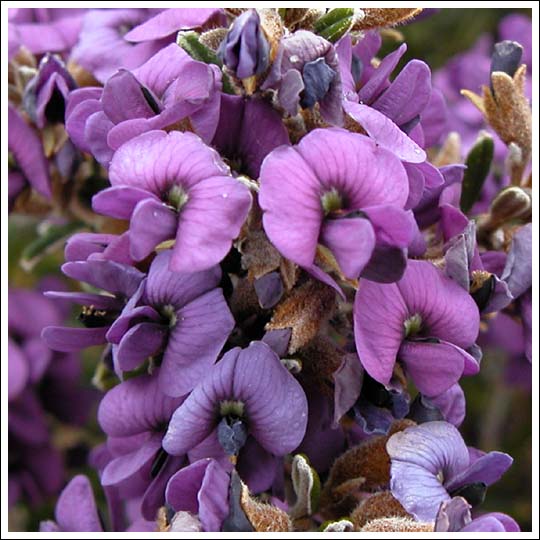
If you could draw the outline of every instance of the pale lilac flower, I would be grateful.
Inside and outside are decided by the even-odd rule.
[[[509,455],[499,452],[490,452],[486,454],[477,451],[470,452],[457,429],[447,422],[428,422],[394,434],[388,441],[386,447],[391,460],[391,475],[390,488],[392,493],[408,512],[421,521],[431,521],[435,520],[440,504],[451,499],[451,495],[460,495],[473,505],[483,501],[486,487],[496,482],[510,466],[513,460]]]

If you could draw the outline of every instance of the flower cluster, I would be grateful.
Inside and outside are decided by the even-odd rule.
[[[96,414],[102,437],[87,458],[104,492],[96,500],[88,477],[76,475],[57,498],[55,520],[41,522],[41,532],[166,531],[519,531],[518,523],[505,514],[479,511],[487,491],[513,464],[509,454],[468,447],[459,432],[467,408],[461,380],[481,373],[483,349],[508,349],[509,371],[530,369],[532,312],[531,119],[526,80],[531,44],[524,19],[506,18],[486,72],[476,68],[476,51],[455,59],[433,77],[428,64],[413,58],[398,69],[408,45],[377,57],[388,28],[416,17],[421,9],[179,8],[175,9],[13,9],[9,11],[9,209],[14,214],[47,216],[47,226],[24,262],[29,269],[59,245],[65,246],[62,272],[77,285],[77,290],[12,291],[9,318],[9,411],[11,500],[59,493],[64,481],[56,451],[50,442],[38,394],[39,382],[45,407],[76,420],[86,407],[76,386],[80,351],[99,345],[92,382],[103,392]],[[77,323],[65,325],[55,306],[79,305]],[[106,521],[97,512],[105,496],[109,511]],[[507,344],[501,336],[510,330],[520,343]],[[476,136],[483,121],[493,130]],[[470,84],[471,61],[478,86]]]

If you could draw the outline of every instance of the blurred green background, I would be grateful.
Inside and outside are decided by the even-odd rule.
[[[463,379],[463,386],[467,399],[467,418],[461,430],[468,445],[478,447],[485,451],[496,450],[507,452],[514,457],[514,465],[501,481],[489,489],[486,500],[482,507],[482,511],[498,511],[508,513],[518,521],[523,531],[531,531],[531,498],[532,494],[531,475],[531,436],[532,408],[530,394],[527,389],[505,384],[505,370],[506,360],[498,354],[487,353],[482,362],[482,370],[478,376]],[[402,63],[414,58],[424,59],[434,71],[454,55],[471,47],[482,33],[490,33],[495,37],[498,24],[505,15],[516,11],[531,15],[529,10],[473,8],[469,9],[443,9],[414,23],[398,28],[409,46]],[[9,219],[9,281],[12,286],[32,287],[43,275],[59,274],[59,266],[63,263],[62,249],[48,255],[29,273],[24,271],[18,263],[23,249],[36,238],[39,220],[13,214]],[[10,518],[10,530],[37,530],[39,521],[53,516],[54,500],[30,515],[20,504]],[[100,351],[93,349],[84,355],[85,375],[89,385]],[[97,441],[102,438],[95,420],[88,426],[91,437]],[[395,48],[395,42],[386,39],[382,52]],[[82,471],[74,469],[72,474]],[[96,481],[95,475],[91,473],[92,479]]]

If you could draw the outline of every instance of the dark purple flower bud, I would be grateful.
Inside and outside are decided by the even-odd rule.
[[[523,48],[518,42],[507,40],[495,44],[491,62],[490,73],[499,72],[504,72],[513,77],[513,76],[520,64],[523,52]]]
[[[319,103],[321,114],[324,120],[334,125],[340,125],[342,121],[342,86],[339,63],[335,48],[332,44],[321,37],[307,31],[300,30],[282,40],[268,77],[263,84],[262,89],[272,88],[278,91],[278,101],[288,114],[295,116],[300,108],[310,108]]]
[[[220,46],[218,53],[224,64],[235,73],[238,78],[243,79],[263,73],[269,66],[270,45],[260,24],[260,18],[258,12],[254,9],[250,9],[239,16],[234,22],[229,32]]]
[[[51,54],[47,53],[40,62],[37,75],[28,82],[23,95],[23,105],[32,120],[39,128],[43,128],[47,122],[52,123],[64,122],[64,117],[67,97],[71,90],[75,89],[76,84],[60,58]]]

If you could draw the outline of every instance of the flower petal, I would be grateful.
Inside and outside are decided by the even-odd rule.
[[[182,398],[172,398],[165,395],[159,390],[158,378],[155,374],[151,376],[143,375],[123,382],[107,392],[100,404],[98,411],[98,421],[103,430],[110,436],[123,437],[159,428],[162,424],[168,421],[172,413],[182,402]]]
[[[58,351],[67,352],[78,351],[90,346],[99,345],[106,343],[106,334],[109,327],[89,328],[77,328],[53,326],[49,326],[44,329],[42,333],[42,338],[51,349]]]
[[[176,212],[160,201],[148,198],[139,202],[136,206],[131,217],[129,237],[130,237],[130,254],[134,260],[140,261],[144,259],[154,251],[155,247],[164,241],[174,238],[177,228],[178,216]]]
[[[419,163],[425,161],[426,157],[426,152],[411,139],[389,118],[377,110],[369,106],[350,102],[344,102],[343,107],[347,114],[362,126],[369,136],[376,142],[383,147],[389,150],[402,160],[411,163]]]
[[[168,330],[164,325],[152,323],[144,322],[136,325],[126,332],[115,351],[114,358],[115,367],[122,371],[130,371],[137,368],[149,357],[157,353],[165,342]]]
[[[78,475],[73,478],[62,492],[58,500],[55,513],[56,520],[62,532],[103,532],[102,527],[90,482],[86,476]]]
[[[481,482],[489,486],[498,481],[513,463],[512,457],[505,453],[493,451],[482,456],[470,464],[468,468],[463,471],[457,476],[452,479],[446,486],[449,491],[454,491],[467,484]]]
[[[177,236],[171,261],[171,269],[178,272],[195,272],[205,270],[219,263],[229,251],[233,240],[237,237],[251,205],[251,196],[247,187],[230,177],[218,176],[203,180],[189,190],[188,201],[179,213]]]
[[[435,343],[420,341],[412,341],[404,340],[399,351],[399,358],[404,364],[408,373],[420,392],[428,397],[440,395],[457,382],[463,373],[465,352],[449,343],[442,341]]]
[[[215,362],[230,333],[234,329],[235,322],[225,300],[221,289],[214,289],[195,299],[176,312],[177,323],[170,333],[159,376],[162,391],[171,396],[180,396],[188,394],[204,376]]]
[[[467,448],[461,436],[455,427],[445,422],[428,422],[392,435],[386,444],[386,448],[391,460],[391,478],[390,487],[393,494],[409,513],[413,514],[419,521],[434,521],[441,503],[451,499],[438,476],[444,479],[452,478],[467,466],[469,459]]]
[[[157,197],[145,190],[123,185],[108,188],[98,192],[92,199],[92,207],[95,212],[115,218],[125,220],[130,219],[134,210],[138,203],[148,199],[158,202]]]
[[[342,219],[326,219],[322,226],[320,239],[332,252],[345,276],[350,279],[357,279],[365,266],[370,260],[375,244],[375,232],[369,220],[362,218],[346,218]]]

